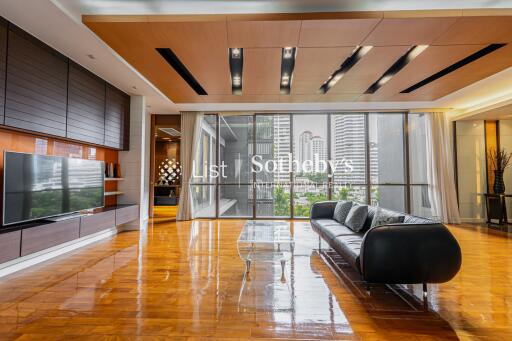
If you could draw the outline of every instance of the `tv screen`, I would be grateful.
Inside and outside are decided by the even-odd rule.
[[[100,161],[11,152],[4,152],[4,166],[3,225],[7,225],[61,215],[76,212],[82,210],[104,206],[104,163]]]

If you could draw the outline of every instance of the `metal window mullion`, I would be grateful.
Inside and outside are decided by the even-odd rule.
[[[367,204],[371,204],[371,182],[370,169],[371,171],[370,163],[371,161],[370,156],[370,152],[369,129],[369,114],[367,111],[365,114],[364,112],[365,123],[364,121],[365,129],[365,158],[366,170],[365,174],[366,188],[366,198]]]
[[[216,119],[216,126],[215,130],[216,138],[216,161],[215,161],[217,169],[218,171],[220,168],[220,118],[218,112],[216,115],[215,113]],[[220,190],[219,186],[220,180],[220,176],[216,176],[215,187],[215,216],[218,220],[219,217],[220,209]]]
[[[294,177],[293,162],[289,171],[290,176],[289,180],[290,184],[290,218],[294,219]],[[290,149],[290,153],[292,157],[292,160],[294,160],[293,131],[293,121],[294,115],[290,113],[289,116],[290,116],[289,120],[290,124],[290,138],[289,143]]]
[[[405,191],[404,196],[405,194],[405,205],[406,213],[411,213],[411,208],[410,201],[411,195],[410,190],[411,192],[410,181],[410,171],[409,148],[409,112],[403,114],[403,139],[404,169],[406,182]]]
[[[255,182],[256,184],[256,172],[253,171],[252,167],[251,165],[252,181],[252,186],[253,200],[252,215],[254,220],[256,217],[256,203],[257,201],[256,194],[257,196]],[[256,155],[256,116],[258,114],[254,114],[253,117],[253,123],[252,121],[253,129],[253,141],[252,152],[252,156]]]
[[[332,113],[327,113],[327,160],[331,160],[332,159],[331,148],[331,121]],[[332,200],[332,193],[333,177],[334,175],[332,171],[331,165],[332,164],[328,163],[327,170],[328,174],[327,175],[327,183],[328,187],[327,192],[327,196],[328,200]]]

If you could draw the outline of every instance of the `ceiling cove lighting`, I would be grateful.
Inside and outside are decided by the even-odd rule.
[[[429,45],[414,45],[392,65],[381,77],[366,90],[365,94],[373,94],[392,78],[396,74],[406,66],[410,62],[423,52]]]
[[[367,53],[372,49],[372,46],[357,46],[354,50],[350,56],[345,60],[337,70],[332,73],[329,77],[322,85],[319,90],[320,93],[324,94],[328,92],[355,64]]]
[[[180,60],[179,59],[170,48],[156,48],[156,50],[167,62],[187,83],[198,95],[208,95],[204,89]]]
[[[282,47],[281,71],[280,86],[280,90],[281,94],[290,94],[292,80],[295,63],[297,48],[295,47]]]
[[[426,85],[450,73],[455,71],[460,68],[478,59],[483,57],[488,54],[506,45],[507,44],[491,44],[486,47],[453,64],[438,72],[411,86],[400,93],[409,93],[414,91],[421,87]]]
[[[242,83],[243,61],[243,48],[229,48],[229,61],[231,77],[232,91],[232,95],[242,95]]]

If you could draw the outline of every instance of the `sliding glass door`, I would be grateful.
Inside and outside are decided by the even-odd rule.
[[[312,113],[270,114],[264,113],[245,115],[208,114],[203,123],[201,143],[196,160],[203,166],[197,170],[193,188],[194,207],[197,217],[278,218],[308,218],[312,203],[325,200],[350,200],[361,203],[368,203],[395,210],[429,216],[430,206],[425,168],[426,160],[425,120],[423,114],[391,113]]]

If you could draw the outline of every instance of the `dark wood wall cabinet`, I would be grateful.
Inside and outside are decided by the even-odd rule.
[[[127,150],[129,145],[126,131],[129,131],[130,97],[126,94],[16,26],[0,17],[0,123],[7,127],[98,145],[120,150]]]
[[[4,121],[5,93],[5,84],[6,70],[7,48],[7,42],[8,24],[6,20],[0,17],[0,121],[2,122]]]
[[[105,138],[105,124],[106,86],[105,82],[75,63],[70,63],[69,68],[69,84],[67,137],[78,140],[103,145]]]

